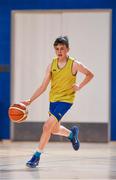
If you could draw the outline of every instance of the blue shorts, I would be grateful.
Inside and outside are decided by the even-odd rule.
[[[50,102],[49,110],[49,114],[54,116],[59,122],[61,119],[67,111],[71,108],[72,104],[73,103],[61,102]]]

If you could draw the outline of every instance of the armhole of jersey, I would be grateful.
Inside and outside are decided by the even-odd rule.
[[[51,74],[52,72],[53,64],[55,59],[53,59],[51,65]]]
[[[76,76],[77,75],[77,71],[74,75],[72,71],[73,65],[73,64],[75,61],[73,58],[71,66],[71,70],[72,76]]]

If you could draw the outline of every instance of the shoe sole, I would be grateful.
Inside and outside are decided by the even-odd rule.
[[[36,168],[38,165],[33,166],[35,165],[26,164],[27,167],[32,168]]]

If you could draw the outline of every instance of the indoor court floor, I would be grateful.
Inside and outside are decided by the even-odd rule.
[[[26,161],[29,160],[34,150],[37,146],[37,142],[9,142],[5,141],[0,143],[0,180],[19,180],[23,179],[34,180],[60,180],[67,179],[65,180],[86,179],[91,180],[98,179],[98,180],[105,179],[103,180],[112,179],[116,179],[116,142],[106,143],[81,143],[81,147],[79,151],[74,151],[71,146],[70,142],[64,143],[49,143],[46,148],[44,153],[42,155],[40,165],[38,168],[30,169],[25,166]]]

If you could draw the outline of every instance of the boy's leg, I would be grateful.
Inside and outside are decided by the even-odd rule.
[[[26,164],[28,167],[35,168],[37,165],[38,167],[38,165],[40,158],[41,153],[43,150],[45,146],[48,142],[50,138],[52,130],[56,123],[58,123],[56,119],[52,116],[49,117],[49,118],[45,123],[43,127],[43,131],[41,136],[39,145],[37,150],[32,157]]]
[[[44,151],[43,150],[45,146],[48,142],[50,138],[52,131],[52,130],[54,127],[58,122],[53,116],[50,116],[49,118],[45,123],[43,127],[43,131],[41,136],[38,148],[40,151]]]
[[[56,124],[52,130],[52,134],[57,135],[66,136],[64,137],[69,137],[69,136],[71,132],[70,130],[65,127],[61,125],[60,126],[60,122]]]
[[[52,130],[52,134],[60,135],[63,136],[68,137],[68,140],[69,138],[71,142],[74,149],[74,150],[78,150],[80,146],[80,143],[78,137],[79,130],[77,126],[72,127],[71,130],[69,130],[63,126],[60,126],[60,124],[61,123],[57,123]],[[50,114],[54,115],[57,118],[58,122],[60,122],[60,121],[62,118],[71,107],[72,105],[71,103],[61,102],[56,102],[54,103],[50,103]]]
[[[63,126],[60,125],[60,123],[57,123],[52,130],[52,134],[56,135],[60,135],[63,136],[68,137],[68,138],[71,142],[74,149],[74,150],[78,150],[80,146],[80,143],[78,137],[79,130],[77,126],[73,126],[70,131],[69,129],[68,129]]]

